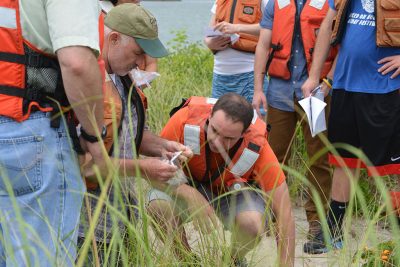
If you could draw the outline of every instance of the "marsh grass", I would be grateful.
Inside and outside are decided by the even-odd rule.
[[[86,198],[98,198],[98,205],[90,208],[93,212],[86,236],[86,242],[80,247],[76,266],[99,266],[99,261],[103,260],[105,266],[196,266],[191,255],[185,255],[184,261],[178,261],[174,254],[173,240],[165,235],[165,243],[160,242],[155,233],[162,234],[159,224],[150,217],[146,211],[146,196],[149,186],[144,179],[136,178],[134,191],[111,167],[110,175],[104,180],[98,175],[100,187],[104,190],[100,196],[85,194]],[[356,196],[350,201],[349,210],[353,210],[353,216],[348,216],[344,223],[345,246],[342,251],[331,252],[322,257],[302,254],[302,245],[305,241],[304,236],[297,237],[295,266],[360,266],[366,262],[363,252],[365,247],[380,249],[379,244],[389,239],[393,240],[392,252],[393,262],[386,263],[382,261],[380,253],[372,253],[369,257],[371,264],[366,266],[396,266],[400,261],[400,254],[396,243],[400,238],[398,224],[390,206],[387,190],[394,182],[393,178],[366,178],[366,173],[360,172],[360,183],[351,186]],[[194,95],[209,96],[211,87],[213,55],[199,44],[188,44],[181,40],[183,36],[178,36],[177,43],[173,48],[172,55],[159,61],[159,71],[162,75],[152,84],[152,88],[145,89],[149,105],[147,121],[153,132],[158,133],[169,118],[169,110],[181,103],[181,99]],[[199,257],[201,266],[230,266],[230,233],[220,228],[209,234],[202,234],[194,229],[190,219],[185,225],[190,245]],[[304,195],[304,189],[310,185],[304,175],[308,167],[309,160],[306,156],[303,138],[299,128],[295,136],[292,155],[288,166],[282,166],[288,173],[288,181],[293,202],[297,202],[305,197],[314,197],[326,231],[327,227],[324,210],[314,188],[311,189],[311,196]],[[247,255],[250,266],[277,266],[276,248],[273,236],[261,235],[261,246]],[[104,242],[108,233],[104,232],[104,240],[93,241],[95,226],[99,220],[99,215],[102,208],[112,217],[113,227],[108,236],[110,243]],[[13,204],[17,214],[18,226],[29,234],[31,230],[18,215],[19,208],[14,200]],[[124,197],[134,192],[138,204],[125,206]],[[382,236],[378,223],[384,221],[389,225],[390,236]],[[13,194],[7,175],[2,171],[3,183],[9,195]],[[0,232],[0,244],[7,247],[2,234],[12,230],[3,227]],[[39,259],[34,262],[28,262],[26,266],[41,266],[41,261],[47,259]],[[107,197],[108,190],[113,190],[115,198],[112,203]],[[360,152],[351,147],[345,147],[367,161]],[[334,152],[335,148],[325,140],[327,150]],[[5,215],[0,210],[0,222],[5,220]],[[50,262],[56,262],[53,255],[48,255]],[[273,224],[268,224],[268,229],[274,232]],[[296,222],[297,235],[301,226]],[[124,228],[118,227],[118,222],[122,222]],[[23,246],[23,250],[27,252],[31,249]],[[37,243],[40,243],[40,237],[36,235]],[[9,255],[13,255],[13,251],[9,249]],[[271,217],[265,219],[271,222]],[[354,237],[355,228],[358,231]],[[47,244],[41,244],[45,249]]]

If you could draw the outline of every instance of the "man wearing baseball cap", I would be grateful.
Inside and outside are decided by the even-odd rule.
[[[105,19],[105,34],[104,47],[102,52],[108,74],[114,73],[121,76],[125,75],[133,68],[141,64],[145,53],[154,58],[158,58],[166,56],[168,52],[158,37],[158,30],[156,18],[146,9],[136,4],[122,4],[112,9],[107,15]],[[113,66],[116,56],[120,62],[117,62],[119,66]],[[119,58],[121,52],[126,55]],[[110,64],[112,67],[117,67],[118,71],[114,68],[110,68]],[[130,52],[133,52],[136,56],[135,58]]]
[[[143,49],[145,53],[155,58],[165,57],[168,53],[166,49],[158,38],[158,30],[156,18],[147,10],[139,5],[131,4],[122,4],[112,9],[107,15],[105,19],[105,25],[109,28],[120,33],[134,38],[138,45]]]
[[[117,122],[118,136],[110,139],[119,149],[109,149],[118,173],[111,188],[104,188],[92,179],[87,184],[89,196],[82,213],[78,244],[82,247],[81,251],[82,257],[86,257],[89,265],[93,263],[93,259],[98,259],[101,265],[114,262],[116,258],[107,254],[111,250],[123,253],[124,247],[120,243],[111,245],[111,240],[121,239],[127,226],[115,215],[111,215],[110,210],[117,210],[130,219],[128,206],[136,203],[135,197],[131,193],[133,179],[138,173],[153,184],[164,183],[175,175],[178,168],[161,159],[162,155],[171,155],[175,152],[182,151],[182,160],[192,156],[191,150],[181,144],[163,139],[151,133],[144,123],[145,109],[144,101],[140,100],[143,95],[139,88],[131,88],[132,83],[127,74],[131,70],[142,63],[146,54],[156,58],[164,57],[169,53],[158,38],[158,31],[156,19],[149,11],[139,5],[128,3],[116,6],[109,11],[104,21],[104,45],[102,51],[102,55],[107,73],[105,95],[117,96],[122,98],[121,124]],[[95,222],[94,239],[93,248],[87,257],[85,252],[89,245],[85,238],[90,225],[88,214],[93,213],[96,208],[100,194],[102,190],[108,190],[106,203],[106,207],[113,206],[112,209],[103,207],[99,219]],[[91,176],[90,159],[86,156],[86,162],[82,165],[83,176],[87,178]],[[108,143],[108,136],[104,139],[105,147],[109,148]],[[108,132],[112,132],[114,127],[107,125]],[[137,157],[138,154],[147,156],[145,158]],[[115,195],[115,188],[120,191]],[[131,101],[127,98],[131,94]],[[128,106],[129,101],[133,104]]]

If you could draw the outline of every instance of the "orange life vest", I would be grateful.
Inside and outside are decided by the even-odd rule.
[[[294,0],[290,0],[290,3],[285,6],[280,8],[278,0],[275,0],[274,13],[274,18],[272,32],[272,43],[270,52],[273,57],[268,69],[268,75],[286,80],[290,79],[291,75],[288,66],[291,57],[293,38],[297,31],[301,33],[301,34],[308,71],[310,70],[312,61],[312,55],[320,25],[327,13],[329,7],[327,0],[317,8],[312,5],[311,0],[307,0],[301,12],[299,21],[300,29],[295,32],[296,18],[296,4]],[[328,57],[324,64],[321,74],[321,78],[326,76],[332,66],[333,61],[337,53],[337,48],[332,48]]]
[[[254,24],[259,23],[262,17],[261,6],[261,0],[217,0],[216,19],[216,23],[224,21],[234,24]],[[232,48],[243,51],[252,52],[254,53],[258,40],[258,36],[253,35],[244,33],[239,33],[240,37],[238,41],[231,45]]]
[[[266,124],[255,113],[252,121],[248,129],[243,136],[229,152],[231,161],[209,175],[206,172],[208,168],[207,161],[208,154],[207,149],[205,128],[208,121],[208,118],[217,99],[200,97],[190,97],[185,104],[189,110],[188,118],[184,126],[184,133],[179,141],[187,146],[191,147],[194,154],[193,158],[188,163],[188,170],[185,170],[186,174],[195,181],[208,184],[215,190],[221,191],[225,191],[235,183],[246,183],[251,182],[251,178],[254,165],[258,158],[260,149],[264,146],[267,141],[266,137],[267,135]]]
[[[375,0],[376,4],[374,5],[375,9],[376,21],[376,45],[379,47],[400,47],[400,0]],[[337,13],[334,24],[333,28],[332,37],[332,44],[339,44],[343,35],[345,27],[347,23],[348,10],[351,0],[335,0],[335,6]]]
[[[55,56],[47,55],[23,38],[20,18],[19,1],[13,0],[0,0],[0,6],[3,10],[0,19],[0,115],[9,117],[19,122],[27,119],[32,111],[39,110],[44,112],[48,112],[57,109],[58,105],[53,101],[48,98],[50,97],[59,101],[61,106],[69,106],[68,101],[65,95],[59,64]],[[40,78],[29,74],[31,68],[48,69],[49,78],[55,84],[51,87]],[[104,63],[99,59],[99,67],[104,69]],[[102,17],[101,15],[99,29],[102,33]],[[100,43],[103,43],[101,38]]]

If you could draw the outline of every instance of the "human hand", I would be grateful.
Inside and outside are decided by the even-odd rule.
[[[218,51],[226,49],[229,45],[231,41],[229,36],[216,36],[214,37],[206,37],[205,39],[205,43],[209,49],[214,51]]]
[[[193,157],[193,153],[191,149],[188,147],[180,143],[173,141],[167,141],[164,146],[163,149],[163,151],[161,152],[163,156],[169,158],[169,159],[172,158],[174,153],[182,151],[181,155],[179,157],[179,162],[184,162]]]
[[[233,24],[223,21],[218,23],[217,23],[214,28],[214,31],[218,30],[223,33],[230,34],[238,33],[239,32],[239,28],[238,24]]]
[[[161,183],[165,183],[176,174],[178,167],[174,165],[169,164],[167,160],[160,158],[152,157],[148,157],[139,160],[139,167],[143,177],[147,178],[152,185],[154,184],[154,187],[159,188]]]
[[[261,104],[264,109],[266,113],[267,111],[267,101],[266,97],[264,93],[261,89],[257,90],[255,89],[254,91],[252,103],[253,108],[255,109],[259,117],[263,117],[262,116],[260,112],[260,105],[261,107]]]
[[[99,170],[100,174],[104,177],[108,176],[109,172],[112,168],[109,167],[111,162],[108,154],[103,150],[102,146],[104,146],[101,142],[97,142],[93,143],[87,141],[80,137],[81,146],[83,150],[88,152],[91,156],[87,155],[84,157],[91,157],[92,164],[88,165],[88,171],[90,168],[90,172],[94,174],[93,167],[96,166]]]
[[[310,76],[304,83],[301,88],[301,89],[303,93],[304,98],[305,98],[311,95],[311,93],[319,84],[319,80],[317,79],[312,79]],[[325,95],[325,90],[324,93]],[[328,92],[329,94],[329,91]]]
[[[378,64],[384,64],[378,70],[382,75],[386,75],[388,73],[392,71],[394,71],[394,73],[389,77],[392,79],[393,79],[399,76],[400,72],[400,55],[396,55],[392,56],[386,57],[378,61]]]

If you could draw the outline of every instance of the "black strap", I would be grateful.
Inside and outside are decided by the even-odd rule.
[[[231,10],[229,19],[229,23],[233,24],[234,17],[235,13],[236,6],[237,4],[237,0],[233,0],[232,7],[231,5]]]
[[[77,133],[77,129],[75,124],[72,118],[68,118],[67,121],[67,123],[69,135],[72,141],[73,147],[77,154],[82,155],[86,154],[85,153],[85,152],[82,148],[80,142],[79,137]]]
[[[15,87],[3,85],[0,85],[0,94],[8,95],[17,97],[21,97],[21,98],[25,97],[26,92],[27,91],[22,88]]]
[[[282,45],[278,42],[278,44],[271,44],[272,51],[271,51],[267,61],[266,66],[265,72],[267,73],[269,69],[271,63],[273,59],[275,51],[278,51],[282,49]]]
[[[25,55],[18,54],[12,53],[0,52],[0,61],[2,61],[14,63],[21,64],[25,64]]]
[[[60,106],[67,106],[70,104],[68,103],[62,103],[65,101],[67,102],[67,97],[66,97],[62,79],[61,75],[61,71],[59,68],[58,73],[59,71],[58,76],[56,89],[54,93],[54,97],[56,101],[50,99],[49,102],[51,107],[53,108],[51,114],[51,119],[52,117],[50,124],[52,128],[58,128],[60,125],[61,119],[61,115],[62,117]]]
[[[250,142],[249,143],[248,147],[247,145],[248,149],[249,149],[255,152],[259,153],[259,152],[261,148],[260,146],[254,143]]]
[[[221,176],[225,169],[226,168],[228,167],[228,163],[226,161],[225,164],[222,165],[217,168],[217,169],[212,175],[209,179],[208,181],[210,185],[219,177]],[[237,152],[243,141],[243,138],[241,138],[235,145],[235,146],[230,149],[229,154],[230,158],[233,159]]]
[[[12,53],[0,52],[0,61],[10,62],[12,63],[23,64],[29,67],[38,68],[56,68],[58,64],[57,65],[57,60],[40,54],[39,53],[33,54],[26,54],[24,55]]]
[[[169,116],[171,117],[179,110],[185,105],[188,99],[186,98],[182,98],[181,103],[177,106],[171,109],[170,113],[169,111]]]
[[[129,75],[124,75],[126,76],[121,77],[121,81],[124,86],[124,89],[127,96],[128,94],[128,101],[131,101],[131,105],[134,105],[136,109],[138,120],[137,127],[137,131],[135,139],[135,144],[137,155],[138,155],[141,143],[143,137],[143,133],[145,125],[145,109],[140,96],[136,89],[133,85],[133,83]],[[131,95],[130,99],[129,95]]]

